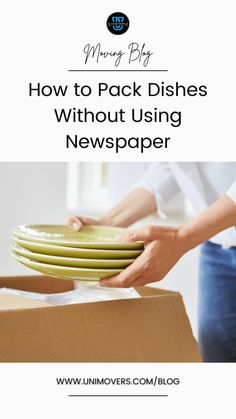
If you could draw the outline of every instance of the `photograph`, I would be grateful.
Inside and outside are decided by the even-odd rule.
[[[220,362],[227,363],[236,361],[236,185],[236,163],[210,162],[65,162],[9,163],[0,163],[1,192],[2,202],[1,232],[0,321],[0,362]]]

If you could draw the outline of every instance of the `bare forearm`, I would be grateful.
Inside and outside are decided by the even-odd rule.
[[[236,226],[236,206],[234,202],[226,195],[217,201],[201,214],[195,218],[190,222],[180,227],[179,233],[183,238],[186,244],[186,250],[193,248],[214,236],[224,230],[233,226]]]
[[[144,241],[146,245],[142,254],[128,267],[116,276],[101,280],[100,285],[110,287],[121,287],[140,286],[163,279],[170,270],[187,251],[210,238],[220,232],[232,226],[236,225],[236,205],[229,197],[225,196],[220,199],[191,222],[178,227],[158,226],[146,226],[134,231],[128,232],[124,238],[124,241],[132,242],[137,241]]]
[[[102,225],[110,225],[117,226],[126,227],[143,218],[157,211],[156,202],[154,197],[151,193],[146,190],[142,188],[137,188],[131,192],[118,204],[98,220]]]

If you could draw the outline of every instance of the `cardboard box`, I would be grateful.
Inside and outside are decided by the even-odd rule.
[[[181,295],[177,293],[149,287],[141,287],[137,289],[142,298],[135,299],[108,301],[26,309],[0,310],[0,362],[201,362],[201,356],[187,317]],[[0,278],[0,288],[5,287],[43,293],[49,293],[64,292],[73,289],[73,282],[60,280],[43,276],[32,276],[28,277],[10,277]]]

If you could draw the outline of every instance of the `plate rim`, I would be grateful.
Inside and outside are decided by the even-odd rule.
[[[22,246],[23,247],[22,242],[24,242],[23,244],[28,243],[34,244],[36,246],[45,246],[49,249],[54,250],[59,248],[63,250],[79,251],[86,252],[99,252],[97,253],[101,255],[101,253],[108,252],[108,253],[117,252],[121,253],[124,252],[137,252],[137,256],[139,256],[143,251],[143,249],[102,249],[73,247],[67,246],[62,246],[56,245],[52,243],[41,243],[29,240],[26,240],[19,237],[13,235],[12,238],[14,241],[18,240]],[[127,256],[126,258],[123,259],[127,259]]]
[[[11,250],[10,255],[11,253],[11,256],[20,262],[20,260],[18,260],[22,258],[25,259],[27,263],[38,265],[40,268],[40,266],[51,269],[62,270],[76,271],[76,270],[84,272],[92,272],[90,271],[97,273],[107,272],[117,274],[123,270],[122,268],[120,269],[105,269],[107,268],[102,269],[98,268],[98,269],[83,268],[69,267],[60,266],[56,265],[52,265],[39,262],[31,261],[24,257],[19,256],[14,254],[14,251]]]
[[[25,224],[19,226],[12,230],[12,234],[22,238],[25,240],[30,241],[41,243],[58,245],[71,246],[83,248],[97,248],[99,246],[98,248],[105,249],[109,250],[110,249],[118,250],[119,249],[129,250],[133,249],[142,250],[144,245],[144,241],[139,241],[127,243],[117,242],[85,242],[61,239],[54,239],[38,237],[34,237],[33,235],[27,235],[27,233],[21,232],[20,229],[24,227],[49,226],[60,226],[67,227],[67,226],[56,224],[55,225],[51,224],[35,224],[29,225]],[[126,231],[126,229],[122,227],[110,226],[104,226],[100,225],[96,226],[92,225],[90,226],[83,226],[85,227],[108,228]]]
[[[29,253],[30,256],[31,252],[33,255],[45,256],[49,258],[50,259],[55,259],[53,258],[59,259],[63,259],[71,261],[75,260],[83,262],[87,262],[92,261],[96,263],[97,262],[125,262],[130,261],[131,263],[135,261],[135,258],[117,259],[103,259],[87,258],[67,257],[55,255],[50,255],[36,252],[32,252],[29,250],[22,248],[18,245],[13,243],[11,246],[11,250],[12,250],[17,253],[17,247],[19,247],[19,250],[23,253]],[[20,255],[23,257],[25,256]],[[26,258],[27,260],[27,255]]]

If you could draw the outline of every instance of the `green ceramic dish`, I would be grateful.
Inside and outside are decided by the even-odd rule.
[[[12,250],[11,254],[14,258],[22,264],[32,269],[42,273],[46,275],[52,276],[58,278],[77,280],[92,280],[97,281],[102,278],[109,277],[116,275],[123,270],[121,269],[96,269],[78,268],[59,266],[47,264],[31,261],[28,259],[18,255]]]
[[[82,248],[107,249],[128,250],[138,249],[143,250],[143,242],[125,243],[120,242],[120,239],[126,231],[126,229],[114,227],[100,226],[84,226],[77,232],[74,231],[65,226],[61,225],[24,225],[14,229],[14,235],[22,239],[35,242],[66,246],[70,246]]]
[[[33,261],[45,263],[53,265],[69,267],[87,268],[104,269],[113,269],[124,268],[131,264],[135,259],[124,259],[126,260],[118,259],[114,259],[116,260],[111,259],[105,260],[107,259],[89,259],[73,258],[47,255],[38,253],[33,253],[20,247],[17,245],[13,244],[12,249],[15,254],[22,256],[28,259]]]
[[[131,259],[135,258],[141,254],[143,250],[112,250],[94,249],[90,249],[60,246],[29,241],[20,239],[16,237],[13,237],[14,241],[20,246],[32,252],[39,253],[47,255],[67,257],[73,258],[94,259]]]

